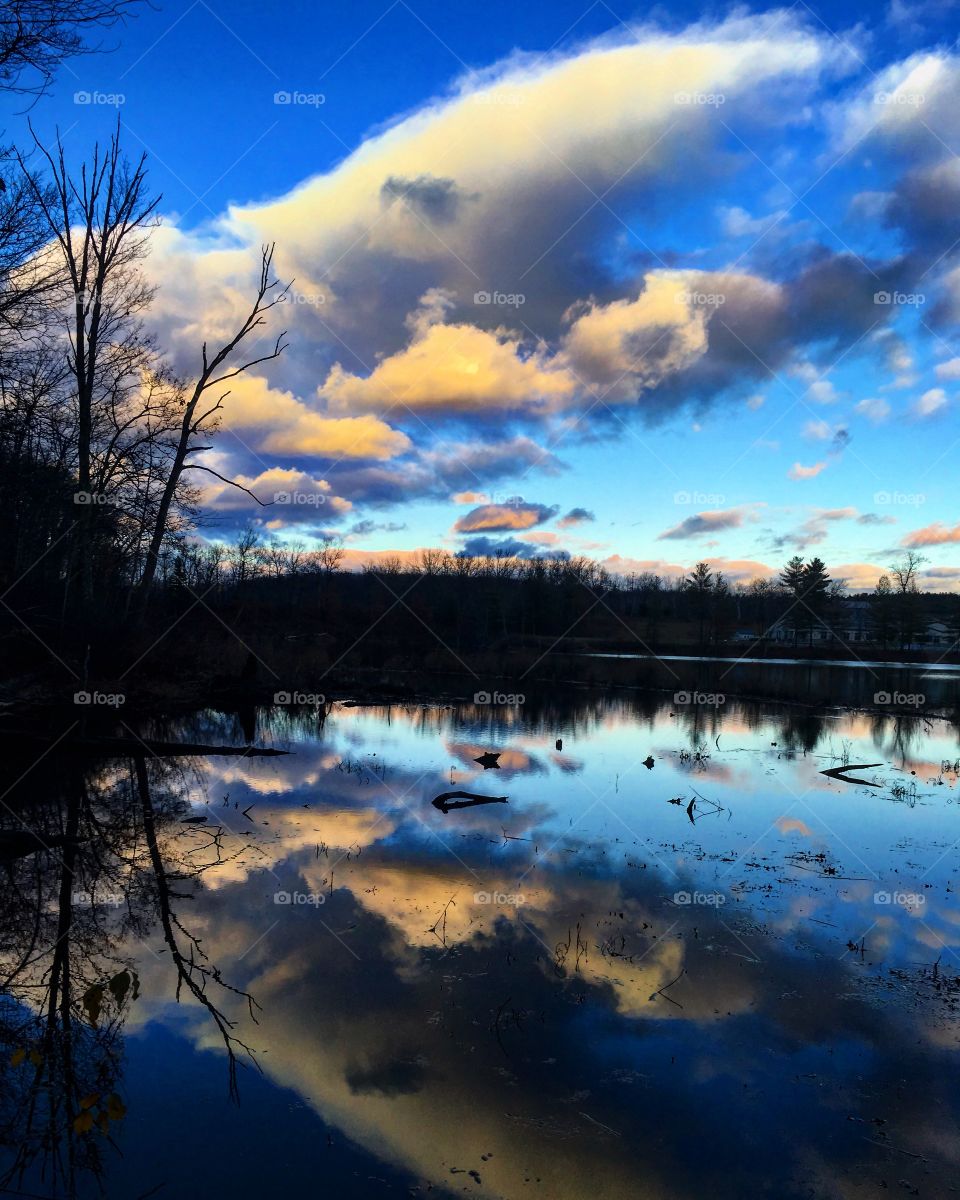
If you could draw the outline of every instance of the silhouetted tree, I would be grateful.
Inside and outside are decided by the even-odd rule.
[[[131,479],[124,468],[131,457],[139,458],[140,466],[150,461],[149,446],[169,423],[168,399],[154,344],[144,333],[141,316],[152,295],[138,268],[146,249],[145,232],[152,224],[160,197],[148,194],[144,156],[131,165],[122,154],[118,129],[105,149],[95,146],[90,165],[83,165],[76,180],[67,169],[62,141],[58,137],[53,154],[34,136],[36,147],[47,163],[52,180],[52,197],[17,156],[60,258],[73,301],[66,325],[69,369],[76,424],[77,527],[76,558],[84,607],[89,610],[93,599],[98,536],[115,533],[117,513],[107,511],[108,505]],[[142,490],[143,480],[133,475],[134,492]]]
[[[693,596],[695,616],[698,622],[698,645],[702,648],[704,644],[705,623],[709,605],[710,594],[713,586],[713,576],[708,564],[702,561],[697,563],[684,582],[686,588]]]
[[[897,591],[896,602],[897,634],[900,648],[904,649],[915,641],[923,627],[922,610],[922,602],[917,583],[918,570],[927,562],[926,557],[918,551],[909,548],[889,567]]]
[[[271,351],[238,363],[233,361],[235,353],[248,338],[265,323],[267,313],[284,299],[287,287],[275,290],[280,286],[272,271],[274,249],[274,245],[262,247],[259,281],[252,307],[234,335],[214,352],[209,352],[205,341],[201,350],[201,370],[188,395],[181,390],[177,400],[182,407],[177,435],[158,503],[140,585],[145,602],[153,583],[161,547],[168,528],[170,512],[184,471],[193,469],[206,472],[246,493],[259,503],[259,498],[236,481],[228,479],[207,465],[188,461],[189,456],[209,448],[197,440],[212,432],[223,402],[229,394],[229,390],[222,393],[205,408],[207,393],[234,379],[254,366],[277,358],[284,351],[283,332],[278,336]]]
[[[88,46],[85,39],[99,30],[113,26],[125,19],[137,6],[140,0],[6,0],[0,11],[0,89],[21,94],[39,95],[48,87],[58,66],[67,59],[97,48]]]

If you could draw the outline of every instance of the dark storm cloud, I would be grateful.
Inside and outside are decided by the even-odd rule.
[[[582,507],[574,507],[565,514],[557,523],[558,528],[569,528],[581,524],[589,522],[594,522],[596,518],[594,513]]]
[[[568,551],[562,550],[543,551],[540,547],[512,538],[494,538],[484,535],[465,538],[461,552],[471,557],[493,557],[502,556],[520,558],[542,558],[567,560],[570,556]]]

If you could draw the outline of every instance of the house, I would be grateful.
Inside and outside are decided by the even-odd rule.
[[[839,644],[851,645],[864,644],[878,645],[881,639],[877,635],[874,610],[869,600],[860,598],[845,598],[836,603],[830,612],[820,619],[800,605],[792,607],[772,625],[765,635],[767,639],[780,644],[801,646]],[[944,621],[928,621],[914,639],[905,645],[904,649],[920,649],[932,647],[955,648],[959,642],[955,632]],[[897,639],[888,635],[887,642],[891,644]]]
[[[794,645],[824,645],[835,642],[850,644],[871,642],[874,636],[870,601],[859,599],[843,599],[831,604],[830,610],[819,618],[801,603],[795,604],[772,625],[766,635],[768,639],[780,643]]]

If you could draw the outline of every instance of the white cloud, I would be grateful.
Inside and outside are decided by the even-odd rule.
[[[803,428],[802,435],[810,440],[825,441],[831,440],[835,434],[835,428],[827,422],[823,420],[815,419],[807,422]]]
[[[876,424],[882,423],[890,416],[891,406],[884,398],[867,398],[856,403],[854,411]]]
[[[943,409],[947,403],[947,397],[945,391],[941,388],[931,388],[921,395],[913,404],[912,411],[915,416],[922,419],[929,417]]]

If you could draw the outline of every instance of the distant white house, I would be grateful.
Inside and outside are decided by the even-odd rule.
[[[929,645],[949,647],[957,643],[958,639],[955,632],[951,632],[949,627],[945,622],[935,621],[928,624],[925,635],[925,644]]]
[[[784,644],[811,645],[839,642],[850,644],[874,641],[871,611],[869,601],[854,599],[842,600],[829,617],[821,621],[800,604],[791,609],[773,624],[767,634],[768,639]]]
[[[871,603],[862,599],[844,599],[833,613],[829,624],[821,622],[800,605],[786,613],[771,626],[766,635],[768,640],[789,645],[866,644],[878,644]],[[922,632],[904,647],[910,649],[937,647],[947,648],[958,645],[956,633],[944,621],[932,621],[927,623]],[[886,642],[891,645],[897,640],[892,631]]]

